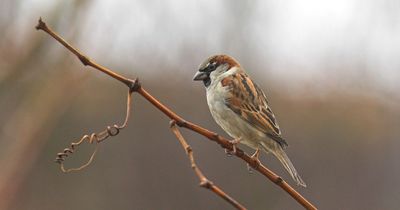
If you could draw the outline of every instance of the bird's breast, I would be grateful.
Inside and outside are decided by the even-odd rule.
[[[226,132],[233,138],[242,138],[242,143],[254,148],[258,147],[258,141],[265,138],[265,134],[257,130],[230,109],[225,103],[225,101],[228,95],[228,91],[226,87],[222,87],[222,85],[218,84],[214,86],[210,86],[207,90],[207,100],[210,111],[214,119],[217,123]]]

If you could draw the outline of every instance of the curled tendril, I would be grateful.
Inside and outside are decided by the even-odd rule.
[[[122,129],[126,127],[129,119],[130,118],[131,106],[132,91],[130,89],[127,96],[127,103],[126,114],[125,119],[122,125],[115,124],[112,126],[107,126],[105,130],[97,133],[93,133],[89,135],[85,135],[77,142],[72,142],[69,147],[65,148],[62,152],[58,153],[55,161],[60,164],[60,167],[63,172],[66,173],[73,171],[77,171],[81,170],[85,168],[91,164],[97,152],[99,143],[105,140],[109,137],[112,137],[118,135]],[[74,152],[83,142],[87,142],[90,144],[96,143],[96,146],[88,161],[84,164],[79,167],[73,168],[65,169],[64,165],[64,161],[65,161],[67,157],[74,153]]]

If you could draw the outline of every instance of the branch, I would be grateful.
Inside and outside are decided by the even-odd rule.
[[[174,133],[184,149],[189,158],[191,165],[192,169],[194,170],[200,181],[200,186],[210,190],[225,200],[229,203],[236,208],[240,210],[244,210],[247,209],[223,191],[223,190],[218,187],[206,178],[195,162],[192,149],[188,143],[186,141],[179,130],[176,124],[176,121],[172,120],[170,124],[170,127],[173,133]]]
[[[220,145],[223,149],[233,150],[233,145],[225,138],[200,126],[185,120],[160,102],[144,89],[138,81],[137,79],[133,80],[124,77],[92,61],[69,44],[62,38],[49,28],[47,26],[40,18],[36,30],[43,30],[54,38],[79,58],[84,65],[88,65],[105,73],[124,84],[128,87],[130,92],[137,92],[148,101],[171,119],[175,121],[177,126],[186,128],[202,135]],[[241,159],[250,165],[254,169],[266,177],[281,188],[306,209],[318,209],[294,189],[284,180],[254,158],[251,157],[239,148],[236,148],[235,156]]]

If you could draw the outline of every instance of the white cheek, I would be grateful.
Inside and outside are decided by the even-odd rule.
[[[226,69],[229,67],[227,65],[223,65],[219,67],[215,70],[216,71],[211,72],[210,77],[211,81],[212,82],[210,83],[215,85],[221,81],[223,79],[228,76],[235,74],[239,69],[238,67],[234,67],[229,69],[230,70]],[[214,85],[210,85],[212,86]]]
[[[211,72],[210,77],[212,82],[216,81],[218,80],[220,75],[221,75],[221,70],[222,69],[218,68],[217,69]]]

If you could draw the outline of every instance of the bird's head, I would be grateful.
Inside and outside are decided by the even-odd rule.
[[[214,55],[205,60],[199,67],[199,69],[194,76],[193,80],[198,81],[203,81],[205,87],[208,87],[214,79],[218,78],[221,75],[229,70],[234,67],[239,67],[240,65],[235,59],[227,55]]]

